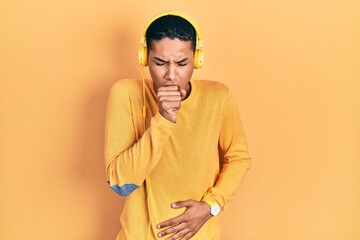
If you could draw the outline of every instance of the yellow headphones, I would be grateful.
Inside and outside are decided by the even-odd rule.
[[[149,24],[145,26],[142,36],[141,36],[139,52],[139,61],[140,65],[144,66],[144,67],[148,65],[148,51],[146,41],[146,32],[148,28],[151,24],[154,21],[159,18],[167,15],[171,15],[180,17],[188,21],[194,28],[196,32],[196,44],[194,56],[194,68],[197,69],[202,67],[203,65],[204,54],[203,51],[203,42],[201,33],[195,22],[188,16],[182,13],[173,11],[167,11],[159,14],[152,18]]]

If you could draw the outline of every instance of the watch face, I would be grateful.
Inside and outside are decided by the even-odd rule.
[[[220,210],[220,206],[218,204],[214,204],[211,208],[211,212],[210,210],[212,216],[217,216],[219,214]]]

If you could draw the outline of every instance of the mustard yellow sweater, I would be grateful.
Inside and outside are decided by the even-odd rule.
[[[209,199],[216,201],[223,211],[241,183],[250,165],[245,136],[234,97],[229,92],[228,88],[222,84],[215,81],[191,80],[191,92],[188,98],[181,103],[181,108],[177,116],[177,122],[173,123],[167,120],[159,114],[157,99],[150,80],[146,80],[146,105],[147,109],[146,128],[144,133],[144,121],[142,115],[142,82],[137,80],[118,80],[112,87],[109,94],[106,117],[105,148],[106,174],[111,188],[122,196],[126,196],[124,208],[120,220],[122,228],[118,235],[117,240],[136,240],[157,239],[157,233],[156,224],[181,214],[186,209],[174,209],[170,207],[171,202],[190,199],[196,200]],[[208,240],[220,239],[220,230],[218,217],[214,217],[209,220],[192,239]]]

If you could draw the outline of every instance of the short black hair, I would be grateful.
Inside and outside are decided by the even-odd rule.
[[[150,24],[146,31],[146,43],[149,50],[152,50],[152,41],[159,41],[165,38],[169,38],[173,40],[176,38],[182,41],[191,41],[192,50],[195,52],[196,44],[196,31],[192,24],[188,21],[180,16],[172,15],[166,15],[157,19]]]

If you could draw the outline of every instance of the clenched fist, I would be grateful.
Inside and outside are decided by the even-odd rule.
[[[157,94],[159,107],[159,111],[162,116],[168,120],[174,123],[176,123],[177,116],[177,112],[180,110],[181,106],[181,101],[184,95],[185,97],[186,95],[186,91],[175,84],[170,84],[172,85],[166,85],[158,88]]]

